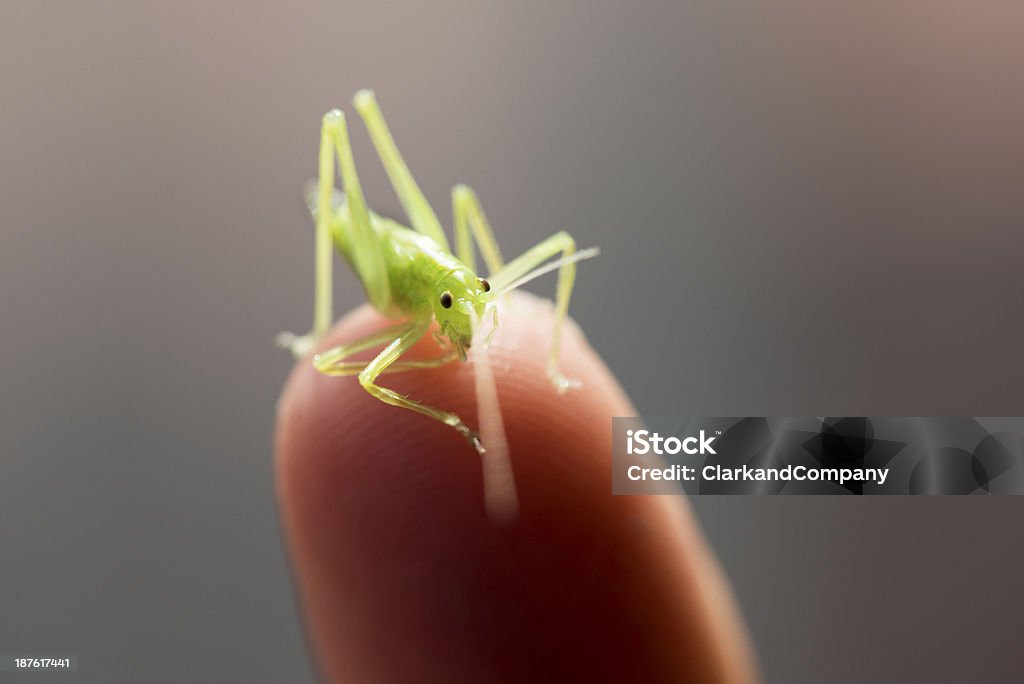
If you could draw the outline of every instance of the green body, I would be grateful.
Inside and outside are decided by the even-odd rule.
[[[382,255],[391,299],[377,309],[387,317],[429,322],[435,317],[445,332],[454,331],[452,341],[464,349],[468,348],[472,335],[470,316],[483,317],[485,305],[490,299],[476,274],[464,263],[429,237],[391,220],[370,213],[370,222],[380,255]],[[348,208],[343,206],[332,229],[333,243],[353,269],[358,262],[346,217]],[[448,310],[440,306],[439,293],[452,292],[454,303]]]
[[[382,373],[435,367],[466,356],[488,308],[496,306],[498,297],[536,274],[558,267],[555,324],[547,371],[556,391],[562,392],[578,385],[558,372],[561,327],[566,316],[575,275],[575,262],[585,254],[575,252],[575,243],[569,233],[559,232],[505,264],[476,195],[464,184],[454,187],[452,197],[456,250],[453,254],[435,213],[420,190],[399,153],[371,91],[360,91],[353,99],[410,222],[410,228],[371,213],[366,206],[355,167],[344,114],[337,109],[324,115],[319,156],[319,177],[309,205],[316,220],[316,289],[313,331],[302,337],[286,333],[278,339],[300,359],[310,352],[332,324],[332,255],[337,248],[361,281],[371,305],[386,316],[403,320],[364,338],[317,353],[312,360],[317,370],[328,375],[357,375],[362,388],[385,403],[412,410],[457,429],[482,455],[490,454],[484,462],[485,499],[492,518],[503,519],[515,513],[515,490],[499,415],[483,439],[454,413],[430,407],[376,383]],[[428,332],[435,319],[448,345],[436,359],[406,360],[401,357]],[[477,388],[481,424],[487,406],[498,412],[496,392],[485,355],[478,359]],[[487,265],[490,281],[478,277],[473,248],[474,240]],[[353,354],[384,345],[382,350],[369,362],[348,361]],[[340,167],[345,196],[335,190],[335,159]],[[561,254],[560,261],[542,267],[543,262]]]

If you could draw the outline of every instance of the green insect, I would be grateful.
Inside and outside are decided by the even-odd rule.
[[[490,310],[497,328],[497,305],[501,296],[540,275],[557,269],[556,321],[546,370],[556,390],[562,393],[578,384],[559,373],[558,360],[561,332],[574,283],[576,261],[597,255],[597,249],[577,251],[574,239],[566,232],[557,233],[506,264],[474,192],[462,184],[452,189],[456,251],[453,255],[437,216],[418,187],[397,148],[372,91],[362,90],[354,96],[354,105],[365,124],[399,200],[410,220],[411,228],[369,211],[365,203],[355,167],[344,113],[335,109],[323,117],[319,156],[319,174],[315,188],[308,193],[308,203],[316,223],[314,324],[308,336],[283,333],[278,341],[298,358],[304,357],[327,331],[332,323],[332,247],[337,248],[358,276],[374,309],[399,322],[362,339],[318,353],[311,361],[319,372],[334,376],[357,375],[362,388],[383,402],[417,412],[450,426],[466,437],[484,460],[485,499],[489,515],[498,521],[513,518],[517,509],[514,483],[492,375],[483,350],[489,340],[481,335],[482,322]],[[376,383],[382,373],[437,367],[458,359],[465,361],[472,347],[475,364],[480,432],[474,431],[456,414],[415,401]],[[402,356],[429,331],[435,319],[439,327],[435,334],[444,352],[433,360],[402,360]],[[346,361],[353,354],[383,345],[383,350],[369,362]],[[476,241],[489,272],[486,279],[477,275],[472,240]],[[339,164],[344,194],[335,189],[335,156]],[[560,255],[552,264],[543,262]]]

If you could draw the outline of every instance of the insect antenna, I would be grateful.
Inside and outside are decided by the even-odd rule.
[[[493,298],[497,298],[506,293],[516,289],[525,284],[545,274],[558,269],[565,265],[596,257],[600,254],[600,247],[592,247],[572,254],[541,266],[529,272],[507,285],[497,290],[490,293]]]
[[[489,519],[496,525],[507,525],[514,521],[518,513],[518,505],[515,481],[494,378],[488,352],[482,338],[483,325],[481,319],[474,315],[472,319],[473,331],[473,342],[470,351],[474,364],[474,371],[480,441],[478,448],[482,459],[483,482],[485,506]]]

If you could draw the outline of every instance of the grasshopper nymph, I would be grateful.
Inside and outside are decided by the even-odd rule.
[[[597,248],[577,252],[574,239],[565,231],[557,233],[505,264],[474,191],[460,184],[452,192],[456,252],[452,253],[439,221],[402,159],[371,90],[356,93],[353,103],[365,124],[399,200],[409,218],[411,229],[367,210],[350,146],[345,114],[335,109],[323,117],[319,156],[319,177],[307,200],[316,223],[314,324],[311,332],[303,337],[283,332],[278,341],[301,359],[311,350],[332,324],[332,247],[338,249],[360,279],[372,306],[384,315],[401,321],[359,340],[323,351],[311,359],[317,370],[328,375],[357,375],[362,388],[383,402],[418,412],[450,426],[466,437],[483,459],[486,509],[494,521],[511,520],[517,511],[515,490],[491,371],[482,348],[481,322],[501,296],[540,275],[557,269],[556,320],[546,368],[556,391],[563,392],[578,385],[558,372],[560,335],[574,283],[576,261],[597,255]],[[465,360],[472,346],[476,366],[480,434],[470,428],[452,412],[424,405],[376,383],[381,373],[437,367],[457,359]],[[439,341],[447,340],[447,350],[435,359],[409,361],[401,358],[437,320]],[[346,361],[352,354],[383,345],[383,350],[369,362]],[[472,240],[476,241],[487,267],[488,278],[477,275]],[[335,158],[339,164],[344,194],[335,189]],[[547,265],[543,262],[557,255],[561,257]]]

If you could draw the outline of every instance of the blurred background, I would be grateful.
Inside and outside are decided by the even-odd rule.
[[[563,227],[603,255],[581,267],[572,311],[644,415],[1024,415],[1024,280],[1024,9],[1018,2],[418,3],[144,3],[96,2],[4,2],[0,20],[0,654],[78,654],[78,681],[313,681],[277,521],[271,465],[275,401],[292,361],[272,344],[278,330],[306,330],[312,317],[312,231],[300,193],[315,171],[320,116],[362,87],[374,87],[403,153],[447,226],[451,185],[466,181],[479,193],[506,256]],[[1024,552],[1017,543],[1024,507],[1021,498],[735,498],[694,499],[694,508],[735,589],[768,682],[1020,681]],[[401,214],[360,123],[352,137],[368,201],[382,214]],[[335,288],[339,313],[364,300],[356,280],[342,267]],[[553,278],[529,286],[550,295]]]

